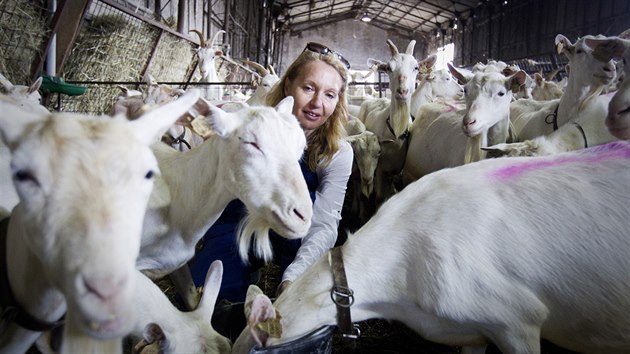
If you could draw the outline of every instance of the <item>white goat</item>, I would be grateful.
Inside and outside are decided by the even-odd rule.
[[[211,320],[222,277],[223,269],[221,261],[215,261],[210,267],[207,274],[199,306],[194,311],[184,312],[177,309],[163,291],[152,281],[139,271],[135,272],[134,304],[137,311],[135,324],[131,333],[131,339],[137,342],[134,349],[134,353],[146,354],[155,353],[213,353],[226,354],[231,352],[231,342],[213,329],[211,324]],[[37,342],[37,348],[44,353],[55,353],[52,343],[53,339],[50,332],[45,332]]]
[[[487,148],[491,155],[500,156],[536,156],[554,154],[607,143],[617,139],[611,134],[605,123],[609,108],[609,103],[614,93],[599,95],[615,77],[615,66],[613,60],[598,61],[589,44],[606,38],[602,36],[587,36],[578,40],[572,47],[566,38],[561,37],[560,47],[569,47],[570,67],[568,85],[558,107],[557,122],[568,121],[563,116],[569,116],[571,124],[564,124],[551,133],[518,142],[510,144],[500,144]],[[565,98],[572,90],[582,93],[587,92],[584,99],[573,103],[575,106],[566,108],[569,112],[561,115]],[[573,76],[576,72],[589,74],[589,80],[599,82],[595,84],[577,89],[573,88]],[[587,61],[591,63],[585,68],[577,69],[573,60],[577,57],[579,62]],[[539,120],[538,125],[544,124]],[[521,133],[517,134],[521,139]],[[515,120],[514,125],[518,125]]]
[[[556,82],[543,78],[541,74],[535,72],[534,79],[535,85],[531,93],[533,100],[542,101],[547,101],[561,98],[564,92]]]
[[[211,321],[222,278],[223,270],[221,261],[214,261],[208,271],[199,305],[193,312],[182,312],[175,308],[166,295],[152,281],[142,274],[137,273],[137,289],[135,293],[135,302],[139,309],[137,325],[133,332],[137,336],[143,337],[142,341],[136,345],[135,349],[140,353],[207,353],[228,354],[231,350],[231,342],[212,328]]]
[[[493,342],[502,353],[539,354],[541,337],[573,351],[596,353],[630,353],[630,286],[629,269],[630,189],[627,182],[630,171],[630,142],[618,142],[607,145],[548,157],[503,159],[491,159],[430,174],[408,186],[383,205],[372,219],[346,241],[341,250],[348,284],[354,302],[350,308],[353,321],[380,318],[400,321],[430,341],[465,347],[463,353],[483,353],[487,343]],[[268,298],[260,294],[252,303],[248,326],[233,345],[233,353],[246,353],[254,342],[253,332],[263,346],[274,345],[298,338],[321,325],[336,325],[337,307],[331,300],[333,281],[329,254],[325,254],[277,298],[274,310]],[[278,313],[281,335],[276,339],[261,331],[259,324]]]
[[[299,164],[306,145],[305,135],[292,111],[293,97],[287,97],[274,108],[265,106],[247,107],[231,114],[209,104],[199,108],[203,118],[215,133],[197,147],[185,152],[177,152],[163,144],[154,144],[153,150],[158,160],[163,179],[162,189],[157,189],[153,200],[163,200],[162,205],[149,206],[145,220],[141,249],[137,264],[138,268],[154,279],[168,274],[181,267],[193,257],[196,245],[210,226],[217,220],[228,203],[234,199],[240,199],[248,209],[249,214],[240,234],[238,245],[241,256],[246,259],[251,240],[255,232],[256,253],[268,261],[272,257],[268,234],[270,228],[286,238],[300,238],[309,230],[312,213],[312,203]],[[189,287],[187,267],[183,267],[179,274],[183,283],[178,283],[189,306],[193,309],[197,294]]]
[[[49,112],[45,107],[40,104],[41,95],[39,94],[38,90],[41,85],[42,79],[38,79],[30,86],[18,85],[14,85],[0,74],[0,83],[2,90],[6,95],[0,93],[0,99],[32,112],[39,112],[45,114]],[[0,189],[2,192],[0,200],[0,219],[4,216],[9,215],[14,206],[18,204],[19,198],[11,181],[10,154],[9,148],[0,139]]]
[[[374,182],[374,189],[377,205],[379,205],[386,199],[395,193],[393,180],[402,170],[406,154],[409,130],[411,122],[411,97],[415,87],[415,80],[419,72],[419,64],[413,56],[414,47],[416,42],[412,40],[408,45],[405,53],[400,53],[391,40],[386,40],[392,56],[387,63],[378,65],[378,70],[386,72],[389,77],[390,87],[392,94],[389,104],[381,109],[382,100],[367,101],[362,104],[360,118],[365,123],[366,129],[376,134],[381,145],[381,153],[375,173]],[[376,102],[376,107],[372,106],[372,102]]]
[[[377,136],[372,132],[367,130],[362,122],[355,118],[346,124],[346,130],[348,133],[346,140],[350,143],[354,153],[353,168],[350,180],[351,212],[361,220],[366,221],[370,213],[366,205],[373,191],[374,179],[374,174],[381,152],[380,144]]]
[[[622,81],[618,90],[611,100],[608,107],[608,112],[605,123],[610,133],[619,139],[630,140],[630,79]],[[626,64],[630,61],[630,29],[615,37],[611,37],[604,39],[593,39],[587,40],[587,43],[594,48],[594,55],[603,60],[608,60],[611,58],[622,58],[626,65],[624,65],[625,76],[630,78],[630,65]]]
[[[4,94],[18,100],[18,104],[21,106],[25,105],[30,106],[32,102],[41,103],[41,95],[38,90],[41,86],[43,79],[44,78],[40,77],[33,82],[30,86],[20,85],[15,85],[6,78],[0,73],[0,93]]]
[[[456,110],[448,106],[437,110],[431,106],[421,110],[412,127],[410,137],[409,146],[403,171],[403,183],[407,184],[425,175],[443,168],[452,167],[479,160],[483,158],[480,147],[507,141],[509,134],[510,105],[514,92],[518,92],[526,79],[525,71],[519,71],[508,78],[496,71],[478,71],[470,79],[449,64],[449,69],[458,80],[464,83],[466,109]]]
[[[216,65],[216,57],[224,55],[223,51],[217,48],[214,43],[220,34],[226,33],[223,29],[216,32],[211,41],[207,42],[200,31],[194,29],[189,31],[197,34],[199,39],[200,45],[196,50],[196,52],[198,59],[198,65],[201,75],[199,82],[210,83],[216,84],[216,83],[220,82]],[[211,93],[204,98],[211,100],[221,100],[223,97],[223,87],[219,85],[215,87],[211,87],[207,90]]]
[[[129,332],[135,316],[133,296],[135,261],[139,251],[143,219],[155,177],[159,172],[157,161],[149,148],[170,125],[198,99],[198,94],[192,94],[130,122],[120,117],[113,119],[96,119],[90,116],[68,113],[30,112],[0,100],[0,135],[11,151],[11,166],[14,184],[21,199],[9,218],[6,239],[6,266],[9,286],[2,284],[3,291],[12,290],[15,303],[1,305],[8,312],[7,306],[17,306],[16,322],[11,321],[11,316],[2,318],[4,330],[0,334],[0,352],[25,352],[41,334],[33,323],[25,324],[26,313],[42,325],[56,321],[66,312],[62,352],[86,352],[89,346],[98,346],[97,351],[120,352],[120,339]]]
[[[435,101],[437,99],[443,99],[448,101],[453,100],[459,100],[463,95],[463,89],[453,77],[449,71],[445,69],[433,70],[432,69],[437,59],[437,55],[431,55],[419,63],[420,71],[420,79],[417,86],[412,95],[410,109],[414,117],[422,105],[426,103]]]
[[[601,98],[599,95],[605,87],[615,78],[615,67],[612,60],[605,63],[598,61],[592,54],[592,49],[585,44],[585,38],[596,38],[592,36],[586,36],[579,39],[573,45],[564,35],[558,34],[555,40],[558,53],[566,55],[569,60],[570,71],[565,92],[559,100],[536,102],[529,100],[517,100],[512,103],[510,114],[518,140],[522,141],[551,133],[556,129],[579,116],[586,107]],[[599,115],[603,118],[604,111]],[[598,115],[592,118],[597,119]]]
[[[252,67],[257,71],[260,76],[260,79],[255,90],[249,99],[245,102],[251,106],[261,105],[265,105],[265,99],[267,94],[271,89],[280,79],[273,69],[273,67],[269,66],[269,70],[265,69],[263,66],[258,63],[251,61],[244,61],[244,63]]]

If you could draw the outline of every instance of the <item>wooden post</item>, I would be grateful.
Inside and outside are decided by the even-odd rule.
[[[69,56],[77,36],[78,36],[84,16],[92,0],[59,0],[58,6],[52,20],[50,35],[44,45],[41,56],[32,63],[31,74],[33,80],[37,78],[42,67],[48,50],[53,40],[54,34],[56,34],[57,47],[56,56],[56,72],[60,77],[63,70],[63,66]]]

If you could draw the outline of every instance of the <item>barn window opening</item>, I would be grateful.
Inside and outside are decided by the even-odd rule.
[[[440,69],[444,69],[447,67],[447,63],[452,63],[454,58],[454,43],[450,43],[442,47],[438,48],[437,53],[437,60],[435,65],[435,69],[439,70]]]

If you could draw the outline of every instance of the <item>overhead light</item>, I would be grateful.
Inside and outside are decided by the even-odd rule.
[[[367,12],[362,16],[361,21],[366,22],[370,22],[372,19],[368,16]]]

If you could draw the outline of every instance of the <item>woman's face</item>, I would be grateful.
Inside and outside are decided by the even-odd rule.
[[[328,119],[335,109],[339,99],[339,94],[343,84],[342,78],[336,69],[332,66],[322,61],[313,61],[303,67],[299,75],[292,81],[288,81],[285,86],[285,96],[294,96],[294,106],[293,111],[305,132],[307,136],[314,130],[321,126]]]

